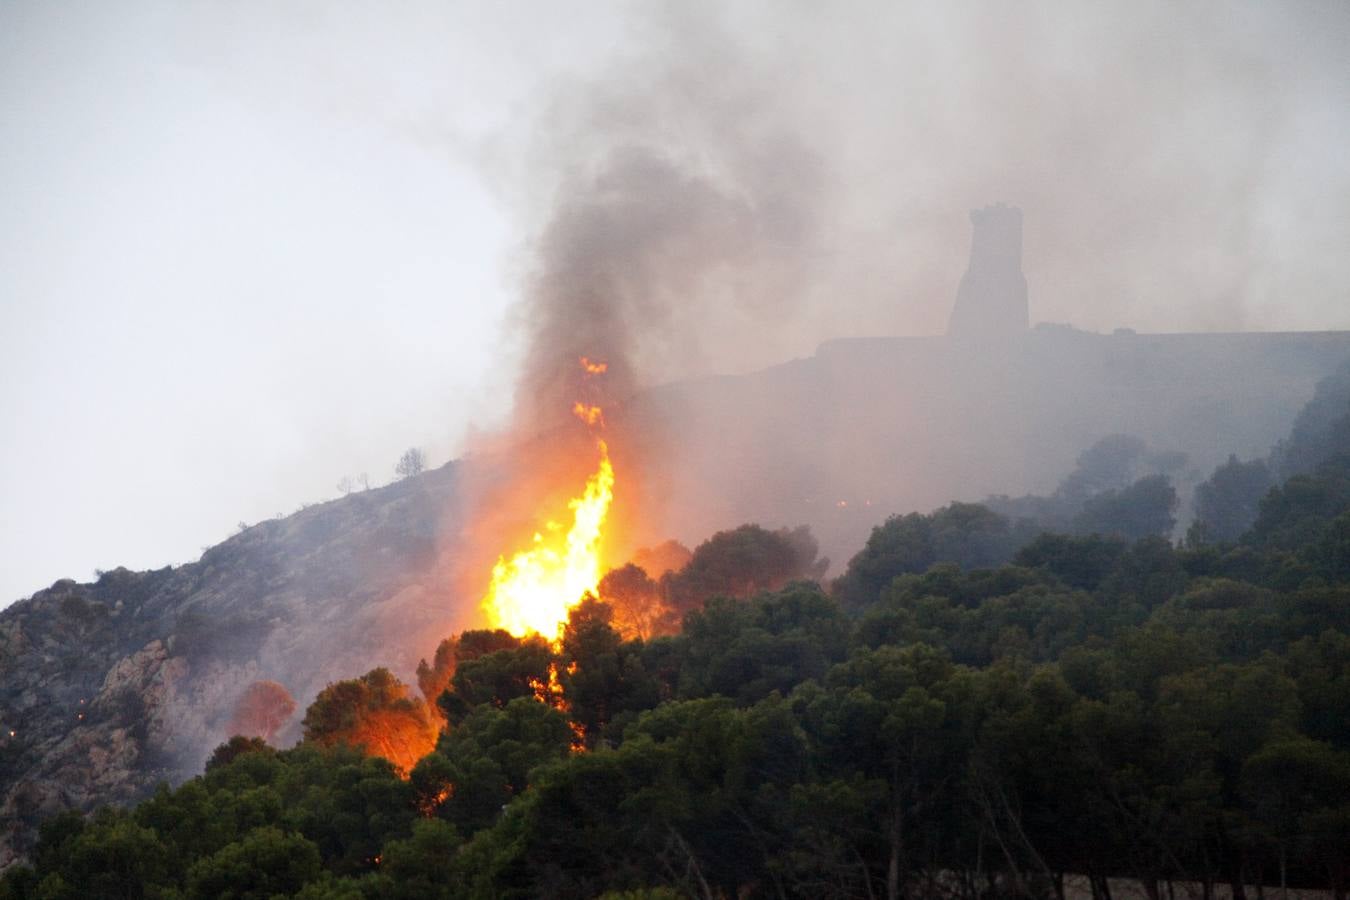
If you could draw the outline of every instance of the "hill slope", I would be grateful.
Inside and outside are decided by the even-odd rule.
[[[453,612],[438,536],[444,522],[454,520],[457,473],[454,465],[391,485],[307,508],[287,518],[260,523],[207,550],[198,562],[151,572],[110,571],[89,585],[64,580],[0,612],[0,823],[0,867],[25,848],[37,820],[59,809],[127,802],[145,794],[160,780],[175,781],[199,769],[210,749],[224,739],[235,702],[247,686],[260,679],[277,680],[304,704],[328,681],[365,670],[373,658],[409,669],[452,624]]]
[[[638,396],[611,421],[616,455],[630,506],[641,514],[623,538],[634,546],[673,537],[696,543],[716,530],[755,520],[769,527],[809,524],[835,561],[847,560],[886,515],[984,495],[1042,489],[1065,475],[1077,454],[1106,433],[1133,432],[1159,448],[1186,451],[1202,476],[1229,453],[1262,454],[1286,432],[1318,381],[1350,352],[1350,335],[1098,335],[1042,328],[975,359],[967,347],[941,338],[827,343],[816,356],[752,374],[670,386]],[[477,488],[513,472],[518,477],[559,455],[557,437],[545,434],[515,455],[514,470],[481,461],[458,463],[380,489],[358,493],[245,529],[186,565],[138,574],[119,568],[86,585],[64,580],[0,612],[0,866],[26,847],[36,821],[56,810],[126,802],[143,795],[158,781],[193,774],[228,731],[235,704],[248,686],[262,679],[282,683],[302,709],[325,684],[385,664],[405,675],[448,634],[476,623],[472,585],[465,586],[467,508]],[[294,718],[275,740],[283,745],[299,734]]]

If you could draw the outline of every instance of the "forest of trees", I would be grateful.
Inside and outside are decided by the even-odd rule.
[[[306,740],[288,751],[240,737],[219,748],[202,775],[131,808],[48,820],[31,861],[0,878],[0,898],[156,897],[160,898],[759,897],[1063,897],[1071,874],[1102,899],[1125,877],[1154,898],[1178,896],[1178,882],[1249,898],[1261,883],[1350,891],[1350,456],[1346,456],[1350,402],[1317,427],[1306,425],[1259,470],[1233,459],[1207,482],[1198,507],[1226,516],[1251,507],[1251,522],[1232,540],[1202,517],[1179,544],[1139,510],[1172,509],[1165,473],[1143,473],[1148,489],[1109,484],[1085,494],[1073,516],[1091,510],[1092,529],[1039,530],[980,505],[888,519],[833,584],[822,588],[810,535],[749,527],[715,536],[676,571],[654,580],[641,569],[614,576],[611,588],[631,604],[644,595],[680,621],[675,632],[591,597],[575,609],[558,643],[475,630],[447,640],[417,674],[424,701],[382,669],[327,689],[305,715]],[[433,748],[403,770],[344,739],[402,719]]]

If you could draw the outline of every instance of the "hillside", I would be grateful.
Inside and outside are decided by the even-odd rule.
[[[457,469],[453,465],[393,484],[309,507],[287,517],[254,525],[204,552],[195,563],[148,572],[112,571],[85,585],[66,579],[0,612],[0,818],[0,866],[25,846],[36,820],[59,810],[135,800],[161,780],[177,781],[198,770],[211,749],[223,740],[237,698],[249,684],[264,679],[278,681],[305,703],[325,684],[379,659],[409,670],[436,640],[415,635],[442,635],[452,619],[437,541],[444,517],[454,515]]]
[[[625,410],[635,444],[662,464],[651,467],[646,492],[657,501],[644,508],[660,534],[691,542],[739,520],[778,526],[809,524],[826,554],[838,564],[856,551],[874,525],[891,512],[930,509],[954,500],[977,502],[991,494],[1045,493],[1071,470],[1079,454],[1109,434],[1133,434],[1157,450],[1186,455],[1177,479],[1182,496],[1232,452],[1244,458],[1263,456],[1285,434],[1319,382],[1350,356],[1350,333],[1094,334],[1059,326],[1040,326],[990,344],[939,337],[844,339],[827,342],[813,355],[748,375],[711,378],[664,387],[641,395]]]
[[[1038,329],[984,358],[988,379],[955,374],[972,371],[968,348],[943,338],[828,344],[815,356],[749,375],[674,385],[638,396],[612,422],[626,503],[642,512],[621,553],[675,536],[693,545],[719,529],[754,520],[770,527],[810,525],[838,572],[887,514],[1052,484],[1068,472],[1075,456],[1102,435],[1128,430],[1160,449],[1187,452],[1196,483],[1229,452],[1264,453],[1284,435],[1315,387],[1350,347],[1346,335],[1106,336]],[[30,845],[36,821],[57,810],[133,801],[161,780],[176,782],[198,771],[212,748],[228,737],[236,702],[255,681],[278,682],[302,710],[325,684],[384,664],[406,679],[443,636],[477,624],[474,575],[464,559],[483,555],[468,527],[516,523],[466,513],[485,483],[521,475],[554,455],[559,444],[547,434],[516,452],[511,463],[457,463],[386,487],[354,494],[246,528],[185,565],[148,572],[114,570],[85,585],[66,579],[0,612],[0,866]],[[282,746],[299,737],[297,715],[273,737]]]
[[[587,598],[571,610],[558,642],[475,629],[446,638],[417,683],[439,714],[437,735],[426,703],[382,667],[331,685],[305,712],[303,742],[286,750],[241,735],[215,751],[200,775],[129,808],[55,817],[44,824],[31,861],[0,876],[0,899],[123,897],[480,900],[504,898],[949,898],[953,900],[1290,896],[1344,899],[1350,883],[1350,457],[1350,399],[1333,385],[1318,391],[1333,420],[1306,413],[1281,453],[1313,464],[1268,490],[1240,540],[1215,544],[1194,533],[1179,547],[1153,533],[1131,541],[1114,533],[1042,534],[1009,555],[966,569],[930,555],[939,543],[967,559],[1010,523],[970,504],[886,520],[826,593],[810,554],[770,552],[794,536],[746,525],[703,542],[668,584],[697,589],[677,631],[647,638],[622,633],[614,604]],[[416,756],[402,761],[389,738],[420,733]]]

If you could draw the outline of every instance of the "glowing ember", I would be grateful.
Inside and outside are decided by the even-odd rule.
[[[510,559],[501,557],[493,568],[492,581],[482,605],[493,628],[501,628],[519,637],[534,632],[555,639],[570,610],[589,592],[594,592],[602,574],[600,551],[603,529],[613,496],[614,474],[605,440],[597,436],[598,465],[588,479],[582,494],[569,501],[573,522],[564,535],[558,527],[534,535],[532,548],[515,553]],[[572,412],[591,427],[604,426],[600,407],[577,402]],[[581,364],[590,375],[604,372],[607,365],[582,358]]]
[[[581,367],[589,374],[595,375],[607,372],[607,363],[603,362],[594,362],[583,356],[580,360]]]
[[[581,420],[592,426],[603,425],[603,414],[600,407],[577,402],[573,407],[573,413]]]

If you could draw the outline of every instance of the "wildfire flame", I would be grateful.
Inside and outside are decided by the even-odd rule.
[[[533,535],[533,546],[510,557],[500,557],[493,569],[491,583],[482,605],[492,625],[520,637],[533,632],[555,639],[571,608],[577,605],[586,593],[595,591],[602,573],[600,552],[603,530],[613,495],[615,477],[604,438],[596,436],[598,459],[595,471],[589,476],[581,495],[568,501],[573,521],[564,536],[558,527]],[[573,409],[574,414],[591,428],[604,427],[601,407],[578,402]],[[579,361],[588,374],[602,374],[608,365],[583,358]]]
[[[581,420],[592,426],[603,425],[603,418],[602,409],[597,406],[588,405],[578,401],[573,405],[573,413]]]

